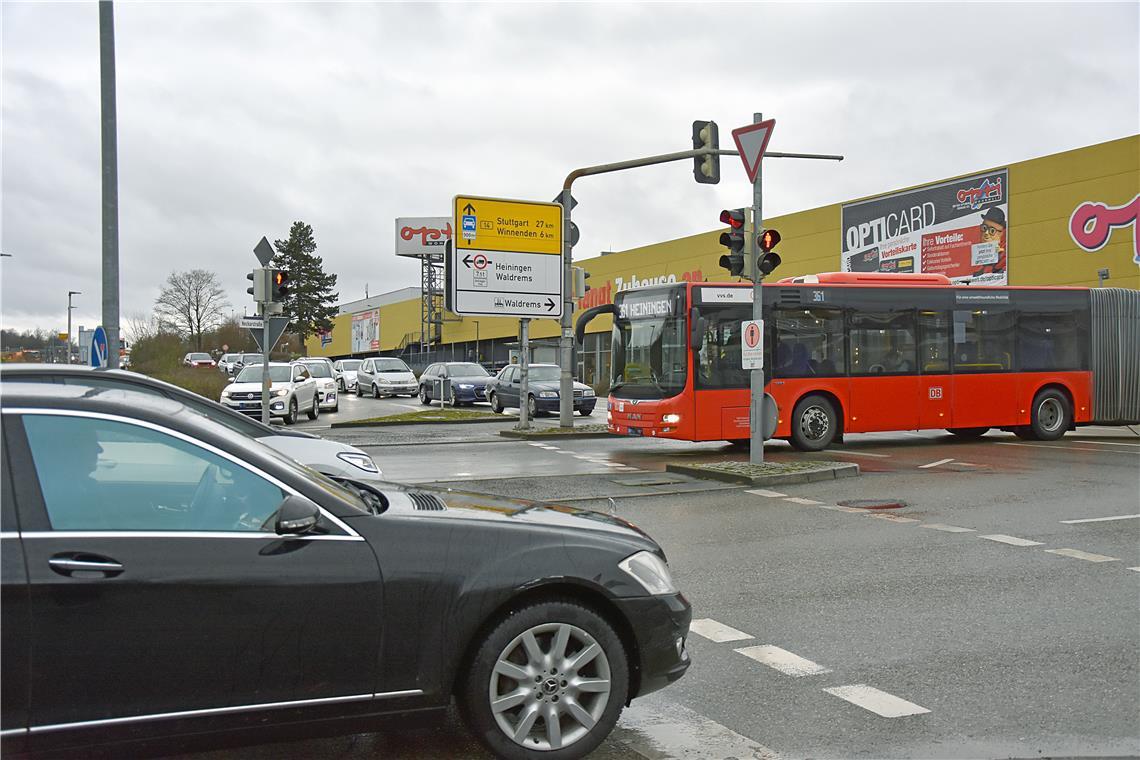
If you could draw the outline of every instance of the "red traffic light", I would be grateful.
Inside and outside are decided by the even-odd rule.
[[[719,218],[722,223],[730,225],[733,229],[739,229],[743,227],[745,223],[745,213],[743,209],[736,209],[734,210],[722,210]]]
[[[779,243],[781,239],[780,233],[774,229],[768,229],[759,235],[757,241],[760,249],[766,253],[772,251]]]

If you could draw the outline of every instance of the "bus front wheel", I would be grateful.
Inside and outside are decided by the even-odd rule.
[[[803,451],[819,451],[828,447],[836,438],[838,417],[833,403],[822,395],[808,395],[795,406],[791,422],[791,443],[797,449]]]

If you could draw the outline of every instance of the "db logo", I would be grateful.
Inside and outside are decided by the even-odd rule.
[[[929,398],[932,400],[943,399],[943,391],[942,387],[929,387]]]

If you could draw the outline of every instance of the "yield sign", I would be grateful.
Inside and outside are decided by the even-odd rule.
[[[732,134],[750,181],[755,183],[762,158],[774,128],[775,119],[771,119],[733,130]]]

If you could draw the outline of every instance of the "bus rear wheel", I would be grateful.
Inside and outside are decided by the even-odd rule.
[[[977,439],[984,435],[991,428],[985,427],[973,427],[971,428],[955,428],[947,429],[950,433],[961,439]]]
[[[838,418],[833,402],[821,395],[809,395],[797,403],[792,416],[790,443],[797,449],[803,451],[819,451],[825,449],[834,441],[837,431]]]
[[[1060,439],[1070,427],[1072,419],[1072,409],[1067,397],[1058,390],[1050,388],[1041,391],[1034,398],[1031,410],[1030,424],[1028,431],[1033,439],[1047,441]]]

